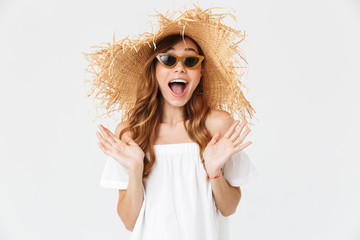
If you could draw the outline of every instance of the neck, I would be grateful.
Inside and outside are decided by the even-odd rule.
[[[183,122],[185,121],[184,112],[184,107],[182,106],[175,106],[170,104],[166,102],[165,101],[162,107],[162,114],[160,122],[162,123],[171,124],[171,125]]]

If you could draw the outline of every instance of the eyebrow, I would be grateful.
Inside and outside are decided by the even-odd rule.
[[[198,54],[196,50],[192,48],[185,48],[186,51],[193,51],[197,54]],[[172,50],[176,50],[172,47],[171,47],[166,50],[167,51]]]

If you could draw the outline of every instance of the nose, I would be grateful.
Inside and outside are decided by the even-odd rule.
[[[174,71],[177,72],[184,72],[182,73],[186,72],[186,69],[183,62],[182,61],[178,61],[175,67],[174,66]]]

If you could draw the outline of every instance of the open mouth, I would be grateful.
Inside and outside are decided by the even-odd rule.
[[[188,83],[178,82],[172,82],[174,83],[169,83],[168,85],[173,94],[177,96],[181,96],[185,93],[186,89],[187,91]]]

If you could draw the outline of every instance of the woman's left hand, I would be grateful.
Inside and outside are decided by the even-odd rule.
[[[241,123],[238,128],[236,128],[240,122],[240,120],[236,120],[230,128],[220,140],[221,134],[220,130],[217,132],[208,144],[204,151],[203,156],[205,161],[205,165],[207,172],[210,177],[214,177],[218,175],[221,169],[234,153],[241,151],[252,143],[251,141],[241,144],[245,138],[251,130],[247,128],[244,133],[240,136],[241,133],[244,127],[247,122],[246,120]]]

